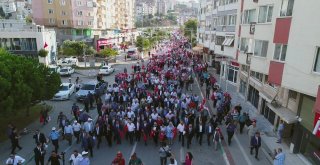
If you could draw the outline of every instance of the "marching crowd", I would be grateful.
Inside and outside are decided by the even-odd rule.
[[[105,96],[87,95],[91,108],[95,102],[99,116],[95,120],[90,114],[88,108],[84,110],[74,103],[71,110],[75,120],[71,120],[61,111],[57,118],[58,128],[53,127],[49,135],[37,131],[33,137],[37,145],[34,150],[36,164],[44,165],[47,144],[50,140],[54,148],[48,160],[52,165],[60,165],[60,159],[64,159],[64,153],[59,154],[59,139],[67,140],[69,145],[73,144],[73,140],[83,148],[83,152],[74,151],[69,160],[71,165],[90,165],[90,157],[93,157],[95,147],[99,148],[102,141],[106,141],[109,147],[122,144],[123,140],[128,140],[131,145],[135,142],[141,142],[145,145],[154,145],[159,147],[160,165],[178,164],[170,148],[174,143],[191,148],[193,139],[200,145],[203,145],[204,138],[209,146],[213,143],[214,149],[218,150],[219,146],[224,138],[220,128],[224,123],[227,131],[227,143],[231,146],[232,138],[239,125],[241,134],[245,125],[249,126],[248,130],[251,155],[255,150],[255,158],[258,159],[258,151],[261,144],[260,133],[256,126],[256,121],[251,121],[249,115],[242,111],[241,105],[231,107],[231,96],[227,93],[222,91],[216,84],[216,79],[208,71],[208,65],[202,62],[200,57],[189,52],[185,47],[187,40],[175,34],[172,39],[157,46],[158,52],[150,55],[149,60],[132,66],[132,73],[128,73],[127,69],[115,75],[115,83],[108,85]],[[200,86],[205,88],[205,99],[192,92],[195,81],[199,81]],[[125,165],[125,160],[119,151],[111,164]],[[142,165],[141,159],[134,153],[129,161],[129,165]],[[206,105],[208,99],[212,100],[216,113],[212,115]],[[192,165],[193,155],[188,152],[185,159],[185,165]],[[20,147],[18,142],[13,141],[12,156],[14,156],[15,148]]]

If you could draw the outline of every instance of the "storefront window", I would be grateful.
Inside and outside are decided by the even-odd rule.
[[[255,89],[255,88],[250,85],[249,87],[248,98],[247,98],[250,103],[256,108],[258,108],[259,98],[259,91]]]
[[[240,93],[244,96],[245,96],[247,83],[243,80],[241,79],[240,78],[240,82],[239,93]]]
[[[237,81],[237,76],[239,68],[238,67],[230,66],[228,68],[228,80],[234,83],[238,82]]]

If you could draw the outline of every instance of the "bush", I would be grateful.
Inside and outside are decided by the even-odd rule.
[[[42,57],[46,57],[48,55],[48,51],[44,49],[40,49],[38,53],[38,56]]]

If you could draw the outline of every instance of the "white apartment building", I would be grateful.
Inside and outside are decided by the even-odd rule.
[[[143,15],[145,17],[150,15],[154,16],[156,12],[156,8],[155,4],[150,3],[146,3],[142,2],[143,3],[136,4],[136,10],[135,15],[136,13],[136,19],[140,20],[143,19]]]
[[[237,10],[239,5],[238,0],[201,0],[200,3],[198,19],[199,20],[198,25],[197,40],[201,47],[203,47],[203,60],[216,69],[218,74],[222,77],[233,83],[236,83],[238,79],[238,75],[239,65],[237,61],[236,51],[235,46],[236,24],[237,20]]]
[[[168,10],[168,3],[167,5],[166,0],[156,0],[157,12],[155,13],[159,15],[163,14],[161,15],[166,15]]]
[[[39,58],[39,62],[43,63],[47,65],[51,63],[52,61],[56,60],[57,49],[56,38],[56,34],[54,30],[45,28],[42,26],[31,24],[27,24],[21,20],[0,20],[0,47],[5,49],[15,54],[24,55],[36,58]],[[48,56],[44,58],[37,55],[40,49],[44,49],[48,51]]]
[[[257,112],[263,115],[276,129],[279,124],[280,120],[285,121],[284,140],[294,153],[301,153],[309,159],[312,164],[320,164],[320,135],[318,129],[314,127],[320,116],[320,21],[310,19],[320,15],[319,7],[320,1],[316,0],[300,1],[302,0],[267,0],[261,1],[255,0],[253,1],[242,1],[238,13],[236,39],[237,51],[237,55],[240,67],[238,86],[239,93],[243,95],[253,106],[257,108]]]

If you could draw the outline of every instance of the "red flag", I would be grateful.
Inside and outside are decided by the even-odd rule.
[[[44,48],[48,47],[48,45],[45,41]]]

